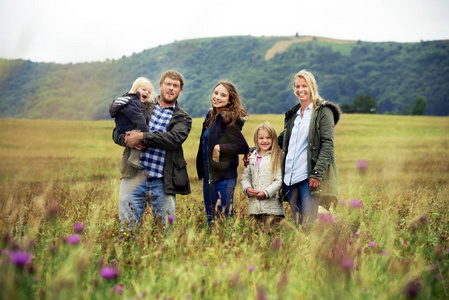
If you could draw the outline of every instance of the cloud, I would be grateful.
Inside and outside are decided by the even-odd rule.
[[[67,1],[49,0],[23,0],[9,1],[0,2],[0,57],[29,59],[34,61],[57,62],[64,63],[115,59],[175,41],[194,38],[236,35],[271,36],[292,36],[297,32],[301,35],[323,36],[332,38],[371,41],[417,42],[423,40],[449,39],[449,2],[444,0],[391,0],[363,1],[353,0],[291,1],[279,0],[269,5],[256,1],[229,0],[225,2],[209,0],[175,1],[170,2],[141,0],[120,1],[92,0]]]

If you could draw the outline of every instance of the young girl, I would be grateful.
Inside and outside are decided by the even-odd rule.
[[[265,122],[256,128],[254,136],[254,142],[256,146],[256,151],[253,151],[249,159],[249,164],[245,169],[242,175],[241,184],[244,194],[250,197],[248,207],[248,215],[254,217],[256,221],[265,223],[267,221],[274,225],[278,224],[285,216],[284,208],[282,203],[278,198],[278,192],[282,185],[281,157],[282,155],[280,147],[278,145],[278,141],[275,129],[269,122]]]
[[[242,106],[241,100],[236,88],[231,82],[225,81],[221,81],[213,88],[211,100],[212,108],[207,114],[203,126],[197,157],[196,164],[198,176],[200,180],[204,178],[203,183],[203,195],[208,224],[210,224],[214,217],[233,217],[233,198],[238,176],[237,169],[239,163],[238,154],[244,154],[248,153],[249,149],[248,145],[241,131],[244,123],[247,118],[247,112]]]
[[[116,129],[121,133],[125,133],[132,130],[139,130],[142,132],[149,132],[148,123],[148,117],[147,108],[143,103],[153,97],[154,97],[153,85],[146,77],[139,77],[134,82],[129,92],[118,98],[113,101],[110,106],[110,113],[111,117],[115,118]],[[127,163],[138,169],[144,169],[140,162],[140,157],[141,151],[135,149],[131,149],[130,155]]]

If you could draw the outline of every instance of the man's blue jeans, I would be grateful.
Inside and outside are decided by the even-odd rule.
[[[233,217],[233,203],[234,193],[237,181],[237,178],[230,179],[216,182],[209,183],[206,177],[203,181],[203,195],[207,218],[208,224],[216,217]]]
[[[318,215],[319,199],[312,196],[309,187],[309,183],[308,179],[305,180],[290,186],[286,185],[286,193],[290,206],[295,222],[296,226],[305,223],[306,225],[310,225],[314,222]]]
[[[163,178],[153,179],[138,176],[134,178],[122,178],[119,197],[119,218],[121,223],[139,223],[141,220],[147,204],[148,202],[152,207],[153,217],[161,219],[165,225],[169,216],[173,216],[173,222],[175,216],[176,196],[173,194],[166,194],[164,190],[164,183]]]

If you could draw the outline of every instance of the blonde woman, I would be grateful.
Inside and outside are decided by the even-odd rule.
[[[293,77],[293,90],[300,103],[285,113],[284,130],[280,133],[278,141],[283,152],[282,157],[283,182],[285,186],[284,192],[290,205],[296,225],[313,223],[317,216],[319,204],[327,209],[338,200],[338,178],[336,162],[334,151],[334,126],[338,123],[341,113],[339,107],[331,102],[323,100],[319,95],[315,78],[312,73],[302,70]]]

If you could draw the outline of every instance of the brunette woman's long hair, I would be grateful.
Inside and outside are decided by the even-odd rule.
[[[226,107],[219,110],[213,107],[208,118],[205,123],[207,128],[211,125],[215,117],[220,113],[221,113],[225,121],[229,122],[230,126],[234,126],[237,120],[247,117],[247,112],[244,108],[238,92],[234,84],[228,81],[220,81],[214,86],[213,91],[220,85],[226,88],[229,93],[229,102]]]
[[[280,146],[279,148],[277,136],[275,129],[272,124],[266,121],[258,126],[255,131],[254,136],[254,142],[257,149],[259,150],[258,141],[258,135],[259,131],[264,130],[268,133],[272,140],[271,151],[271,162],[272,180],[274,180],[281,167],[282,152]]]

